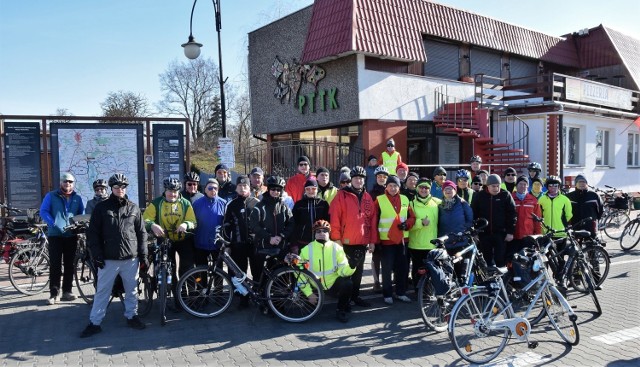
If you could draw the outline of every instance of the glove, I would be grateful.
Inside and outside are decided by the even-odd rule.
[[[93,262],[95,267],[100,269],[104,269],[105,265],[105,262],[103,258],[99,257],[100,258],[95,258]]]
[[[147,257],[140,257],[139,260],[139,264],[140,270],[146,271],[149,267],[150,266],[149,261]]]
[[[403,223],[398,224],[398,228],[401,230],[405,231],[408,230],[408,227],[406,222],[401,222]]]

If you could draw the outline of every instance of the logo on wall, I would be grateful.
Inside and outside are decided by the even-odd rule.
[[[273,76],[276,80],[276,87],[274,91],[274,97],[280,100],[281,104],[286,100],[290,104],[292,95],[294,96],[294,105],[298,104],[298,95],[303,82],[308,83],[313,85],[316,91],[318,82],[325,77],[325,70],[317,65],[302,65],[294,59],[291,63],[287,62],[282,62],[277,55],[272,65],[271,70]]]

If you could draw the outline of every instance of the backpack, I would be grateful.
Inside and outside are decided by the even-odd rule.
[[[436,296],[441,296],[446,294],[453,284],[453,279],[454,269],[450,257],[445,249],[434,249],[429,252],[425,260],[426,267],[430,275],[430,279]]]

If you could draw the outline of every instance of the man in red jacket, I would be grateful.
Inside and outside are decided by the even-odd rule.
[[[286,183],[285,190],[288,195],[293,201],[295,203],[303,197],[305,191],[304,187],[307,180],[311,175],[311,164],[309,158],[305,156],[300,156],[297,161],[297,173],[289,178]]]
[[[357,166],[351,170],[351,184],[339,190],[330,205],[329,214],[331,226],[331,240],[342,245],[350,263],[357,263],[355,272],[351,277],[353,284],[353,290],[350,301],[357,306],[368,307],[370,303],[362,299],[359,295],[366,251],[372,252],[374,248],[374,238],[376,237],[377,227],[375,220],[374,202],[370,195],[365,189],[366,172],[363,167]]]
[[[517,219],[515,227],[513,240],[508,244],[506,258],[508,262],[513,255],[519,251],[524,247],[523,238],[530,235],[541,234],[541,224],[533,219],[532,213],[541,218],[541,209],[536,197],[529,193],[528,188],[528,178],[523,175],[517,178],[516,183],[516,191],[512,193],[516,208],[516,213]]]

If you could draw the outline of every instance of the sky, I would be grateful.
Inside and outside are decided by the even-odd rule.
[[[100,105],[110,92],[129,91],[146,96],[152,108],[162,98],[159,77],[172,61],[186,62],[181,45],[187,41],[192,0],[0,0],[0,114],[51,115],[58,109],[66,109],[75,116],[97,116],[101,114]],[[442,0],[438,2],[548,34],[558,36],[603,24],[640,40],[640,2],[632,0],[595,1],[591,0],[547,0],[525,1],[501,0]],[[221,0],[223,72],[229,83],[241,88],[246,88],[247,33],[311,4],[313,0]],[[204,44],[201,56],[218,62],[217,36],[212,1],[198,1],[195,8],[193,23],[193,35],[197,41]]]

